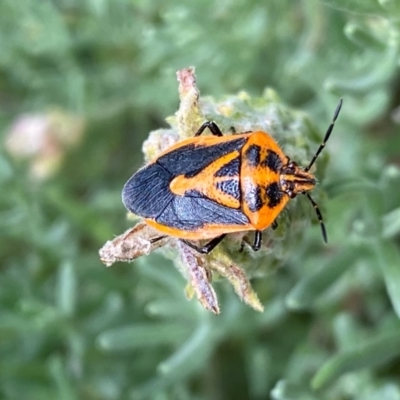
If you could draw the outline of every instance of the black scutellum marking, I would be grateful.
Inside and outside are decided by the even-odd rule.
[[[239,183],[238,179],[228,179],[230,180],[219,181],[217,182],[216,187],[217,189],[239,201],[240,201],[240,194]]]
[[[256,167],[259,165],[260,161],[260,154],[261,150],[260,146],[256,145],[252,144],[254,145],[250,145],[248,149],[246,150],[245,157],[248,163],[251,167]]]
[[[262,207],[263,205],[261,195],[261,190],[259,186],[253,186],[248,190],[246,191],[245,195],[244,200],[247,204],[251,212],[255,212],[259,211]]]
[[[267,150],[267,155],[265,159],[261,161],[261,166],[266,167],[267,167],[274,172],[278,172],[281,168],[282,166],[282,162],[277,153],[271,150]]]
[[[230,177],[235,176],[239,176],[240,166],[240,158],[238,155],[238,157],[230,161],[221,167],[214,175],[214,177],[222,177],[226,176]]]
[[[268,206],[269,208],[273,208],[277,206],[282,200],[282,197],[285,195],[280,190],[278,182],[274,182],[272,183],[266,187],[266,195],[268,199]]]
[[[211,146],[188,144],[159,157],[156,162],[166,169],[172,176],[171,180],[176,176],[181,175],[190,178],[195,176],[217,159],[224,156],[229,153],[240,150],[248,139],[244,138],[241,138],[239,139],[231,140],[226,142],[222,142]]]

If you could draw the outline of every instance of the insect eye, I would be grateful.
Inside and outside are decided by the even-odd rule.
[[[296,171],[297,167],[298,169],[298,164],[296,162],[292,161],[290,161],[283,169],[282,171],[284,171],[284,174],[291,175],[293,175]]]
[[[283,185],[282,183],[282,188],[285,193],[291,198],[292,198],[296,197],[297,193],[295,191],[295,186],[294,182],[290,181],[284,181]]]

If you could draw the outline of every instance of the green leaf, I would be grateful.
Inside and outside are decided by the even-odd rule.
[[[383,215],[382,220],[382,234],[383,238],[388,239],[392,238],[399,235],[400,233],[400,207],[399,207]]]
[[[52,375],[58,390],[57,398],[61,400],[74,400],[78,399],[76,391],[73,385],[68,376],[65,366],[63,365],[63,361],[61,357],[57,355],[51,357],[48,363],[49,368],[51,375]]]
[[[317,400],[317,397],[310,393],[305,390],[304,386],[298,383],[287,381],[289,380],[279,380],[271,392],[271,396],[272,400]]]
[[[59,272],[58,283],[57,287],[56,296],[58,307],[61,313],[66,316],[72,316],[75,312],[77,296],[76,287],[77,283],[76,278],[74,267],[71,262],[65,261],[60,267]]]
[[[322,2],[332,7],[340,10],[347,11],[352,13],[367,14],[392,15],[393,18],[399,17],[400,9],[399,3],[395,0],[319,0]]]
[[[97,340],[98,345],[103,349],[107,351],[112,351],[130,350],[143,348],[147,348],[153,346],[161,346],[181,343],[188,335],[191,329],[190,327],[174,323],[142,323],[114,329],[101,333]]]
[[[368,341],[355,345],[349,350],[341,352],[327,361],[318,371],[313,378],[311,384],[313,389],[319,390],[327,386],[345,373],[364,368],[372,368],[376,366],[390,361],[400,355],[400,329],[392,332],[383,334]]]
[[[400,256],[399,249],[392,243],[388,241],[381,241],[374,244],[373,249],[378,264],[383,274],[388,294],[395,312],[400,319]]]
[[[312,307],[320,295],[326,290],[345,272],[351,268],[360,257],[360,252],[354,248],[348,247],[342,252],[335,256],[323,266],[309,275],[302,278],[289,293],[286,298],[286,303],[289,308],[294,310],[305,309]]]
[[[179,373],[184,374],[189,370],[197,369],[201,365],[202,365],[213,349],[212,343],[211,326],[206,322],[204,322],[198,326],[192,334],[171,357],[160,364],[158,369],[163,374],[175,374]]]

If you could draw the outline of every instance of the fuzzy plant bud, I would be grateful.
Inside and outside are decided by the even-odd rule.
[[[257,311],[262,311],[263,307],[251,286],[249,278],[266,275],[283,264],[293,248],[300,243],[310,221],[316,219],[314,210],[306,198],[298,198],[290,202],[278,216],[276,229],[268,228],[264,231],[260,250],[256,252],[251,249],[254,238],[254,231],[229,234],[213,251],[206,255],[200,253],[173,237],[156,240],[157,233],[149,234],[143,223],[111,241],[101,251],[101,258],[109,266],[115,261],[130,261],[137,256],[148,253],[157,248],[173,261],[179,270],[186,276],[189,286],[186,293],[195,294],[202,305],[214,313],[219,313],[218,300],[210,282],[218,277],[226,278],[232,285],[239,297]],[[194,73],[194,68],[187,68],[177,72],[179,86],[180,106],[175,115],[166,119],[172,128],[159,130],[150,133],[143,146],[143,151],[146,162],[153,160],[162,152],[182,140],[193,137],[204,121],[214,121],[225,135],[255,131],[266,132],[275,139],[285,154],[306,168],[322,140],[305,113],[291,108],[284,104],[273,89],[265,89],[262,97],[252,97],[246,92],[225,96],[217,100],[211,97],[200,97]],[[326,153],[318,161],[318,178],[321,179],[321,165],[326,164]],[[316,199],[322,199],[322,193],[318,193]],[[171,252],[171,247],[176,250]]]

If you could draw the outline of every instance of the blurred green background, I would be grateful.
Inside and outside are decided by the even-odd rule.
[[[112,400],[117,399],[269,399],[400,399],[400,157],[400,79],[399,68],[400,2],[396,0],[194,1],[185,3],[174,0],[0,0],[0,399]],[[341,96],[345,104],[329,145],[330,161],[322,186],[329,196],[322,206],[330,239],[329,246],[323,246],[318,225],[305,230],[302,247],[292,247],[285,267],[253,282],[266,311],[261,315],[239,301],[226,281],[215,283],[223,313],[217,317],[202,309],[195,300],[187,301],[184,294],[185,281],[168,260],[154,253],[131,264],[118,264],[108,270],[99,262],[98,249],[107,241],[130,226],[119,196],[124,182],[142,162],[141,144],[151,129],[167,126],[164,119],[178,108],[176,69],[196,65],[198,85],[203,95],[221,96],[243,90],[259,97],[266,86],[274,88],[285,103],[309,113],[322,135]]]

